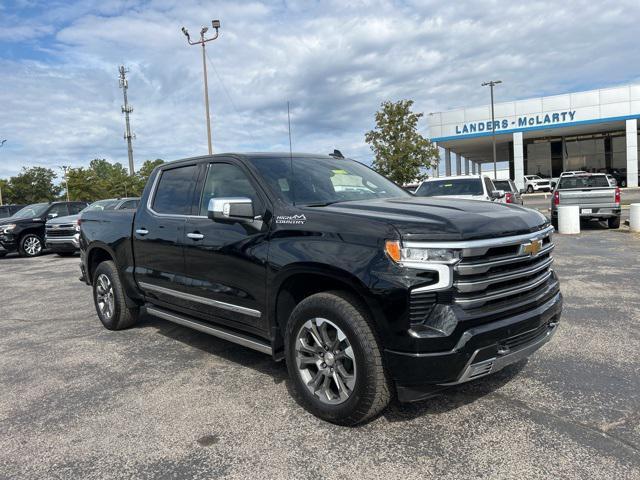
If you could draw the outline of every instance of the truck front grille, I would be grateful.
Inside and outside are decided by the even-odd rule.
[[[46,236],[51,237],[68,237],[73,236],[76,232],[74,224],[61,224],[55,226],[47,225],[45,230]]]
[[[477,247],[470,241],[470,248],[463,248],[461,261],[454,267],[453,288],[454,286],[453,302],[467,310],[518,301],[524,297],[535,296],[535,292],[544,290],[553,274],[551,268],[553,260],[552,253],[554,246],[551,240],[551,229],[542,233],[538,232],[527,236],[512,237],[513,241],[508,238],[497,238],[493,241],[482,241]]]

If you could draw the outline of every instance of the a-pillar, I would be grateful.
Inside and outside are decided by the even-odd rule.
[[[627,169],[627,187],[638,187],[638,147],[637,138],[638,132],[637,123],[637,119],[631,119],[626,121],[626,147]]]
[[[523,141],[523,137],[522,132],[514,132],[513,135],[513,147],[514,169],[514,181],[518,189],[524,189],[524,164]]]
[[[445,149],[445,175],[447,176],[451,176],[451,152],[449,148]]]

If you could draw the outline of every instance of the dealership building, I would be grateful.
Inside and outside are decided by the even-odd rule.
[[[562,171],[574,170],[601,171],[605,169],[616,169],[625,176],[627,186],[638,186],[638,120],[640,116],[640,84],[498,103],[494,105],[494,120],[492,124],[491,106],[461,108],[432,114],[428,116],[431,139],[443,150],[446,175],[493,171],[492,137],[495,129],[496,153],[497,162],[508,162],[510,176],[521,189],[524,184],[523,175],[538,175],[557,178]]]

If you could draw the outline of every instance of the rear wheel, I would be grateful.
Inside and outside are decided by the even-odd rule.
[[[128,308],[125,302],[125,294],[114,262],[110,261],[104,261],[98,265],[94,273],[93,286],[94,301],[97,313],[100,320],[105,327],[110,330],[119,330],[128,328],[134,325],[138,321],[139,308]]]
[[[19,254],[24,257],[33,257],[37,256],[41,254],[43,249],[43,242],[41,238],[36,234],[28,233],[21,237],[19,244]]]
[[[391,384],[384,369],[381,347],[365,311],[354,297],[342,292],[327,292],[313,295],[300,302],[292,312],[287,328],[285,341],[289,374],[297,393],[306,409],[321,419],[341,425],[354,425],[370,419],[382,411],[389,403],[391,396]]]
[[[608,219],[607,221],[608,225],[608,228],[613,229],[618,229],[620,226],[621,217],[619,216],[615,217],[613,217]]]

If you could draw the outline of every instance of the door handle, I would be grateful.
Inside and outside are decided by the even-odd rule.
[[[138,234],[142,236],[146,235],[150,232],[147,229],[143,228],[138,228],[140,229],[136,229],[136,234]]]
[[[204,238],[204,235],[200,233],[192,232],[187,234],[187,237],[194,240],[200,240]]]

